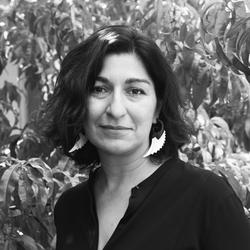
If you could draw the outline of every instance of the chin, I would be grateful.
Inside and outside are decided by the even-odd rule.
[[[137,148],[139,147],[135,148],[136,147],[131,147],[131,144],[129,147],[118,145],[109,145],[108,149],[107,147],[101,149],[100,147],[100,151],[104,152],[111,155],[119,156],[130,155],[131,153],[135,153],[136,149],[139,149]]]
[[[115,139],[117,140],[97,140],[92,142],[100,153],[105,153],[110,155],[119,156],[130,155],[138,153],[139,155],[139,152],[144,152],[147,148],[147,142],[141,141],[137,140],[137,141],[129,139],[123,140],[119,140]]]
[[[111,155],[115,155],[117,156],[122,155],[120,156],[124,155],[127,155],[131,153],[133,151],[131,150],[130,150],[122,148],[111,148],[104,150],[107,151],[105,152]]]

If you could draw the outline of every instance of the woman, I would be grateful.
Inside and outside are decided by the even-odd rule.
[[[67,249],[120,250],[223,250],[250,250],[250,229],[241,204],[232,190],[221,178],[210,172],[184,163],[178,159],[178,148],[188,141],[189,131],[180,114],[181,103],[172,70],[159,49],[153,41],[131,27],[116,25],[100,29],[70,52],[63,61],[54,93],[47,106],[47,118],[49,122],[46,134],[71,157],[78,163],[91,166],[89,180],[65,192],[58,201],[55,208],[55,223],[57,231],[57,250]]]

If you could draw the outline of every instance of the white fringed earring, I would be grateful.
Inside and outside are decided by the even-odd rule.
[[[69,151],[69,153],[71,153],[75,151],[80,149],[81,148],[86,144],[87,140],[86,136],[84,136],[81,132],[79,135],[79,138],[74,145]]]
[[[153,125],[152,130],[152,137],[153,135],[152,141],[150,147],[147,152],[143,155],[144,158],[156,153],[162,148],[165,143],[166,139],[166,132],[164,129],[164,125],[162,121],[158,119],[156,125]]]

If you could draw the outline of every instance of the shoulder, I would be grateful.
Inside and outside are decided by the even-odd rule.
[[[200,167],[193,166],[189,163],[186,163],[178,159],[171,164],[175,164],[171,169],[173,177],[176,178],[176,183],[181,186],[187,191],[187,190],[199,193],[204,199],[207,198],[216,200],[218,199],[222,199],[231,195],[234,194],[232,187],[221,177],[209,170],[206,170]]]
[[[200,180],[197,184],[197,185],[200,189],[202,191],[206,194],[215,196],[215,198],[217,198],[221,197],[221,198],[230,196],[230,195],[234,194],[234,192],[232,188],[228,182],[225,179],[218,175],[214,173],[210,170],[206,170],[199,167],[196,167],[190,164],[186,163],[185,167],[187,174],[191,176],[191,178],[196,178]]]
[[[71,188],[70,188],[62,193],[55,205],[55,209],[54,210],[55,216],[59,216],[63,214],[65,214],[71,212],[72,209],[76,209],[81,206],[81,204],[87,202],[83,200],[86,200],[88,197],[88,181],[85,181]]]

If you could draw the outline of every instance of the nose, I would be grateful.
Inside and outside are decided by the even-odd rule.
[[[110,99],[110,101],[108,105],[106,110],[107,114],[115,118],[119,118],[125,115],[126,113],[125,102],[124,98],[123,98],[121,93],[116,93],[114,92]]]

